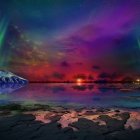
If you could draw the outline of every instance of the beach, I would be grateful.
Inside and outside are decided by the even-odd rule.
[[[0,107],[0,138],[3,140],[19,140],[17,139],[24,140],[133,140],[131,139],[140,140],[140,110],[136,109],[128,109],[106,108],[89,108],[83,107],[85,108],[80,108],[74,107],[76,108],[57,106],[52,106],[36,104],[32,106],[28,106],[16,104],[9,105],[4,105]]]

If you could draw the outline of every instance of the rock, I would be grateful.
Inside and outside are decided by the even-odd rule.
[[[70,126],[74,127],[78,129],[78,131],[83,131],[81,132],[86,131],[87,131],[94,134],[95,135],[100,135],[107,132],[107,130],[106,126],[101,126],[97,124],[99,123],[96,123],[90,120],[84,118],[80,118],[77,122],[72,123]]]
[[[129,130],[119,131],[111,133],[108,135],[106,135],[106,140],[134,140],[132,139],[136,140],[140,140],[140,129],[136,130],[133,130],[135,131]]]
[[[98,113],[88,110],[87,110],[84,115],[94,115]]]
[[[61,124],[62,128],[68,127],[71,123],[78,121],[78,118],[74,116],[77,116],[77,112],[76,114],[73,112],[69,113],[67,113],[61,116],[60,121],[59,119],[58,123]]]
[[[125,129],[124,124],[125,126],[125,121],[123,120],[119,120],[112,118],[107,115],[100,115],[99,119],[100,119],[106,122],[106,124],[109,132],[110,130],[110,132],[124,130]]]
[[[0,111],[0,117],[11,115],[11,112],[7,110],[3,110],[5,111]]]
[[[136,129],[140,129],[140,119],[139,115],[140,117],[140,112],[133,111],[135,112],[130,113],[130,117],[127,121],[125,125],[126,130],[127,129],[131,129],[130,128],[135,130]]]
[[[76,118],[78,115],[79,114],[75,111],[71,111],[71,116],[72,118]]]
[[[70,110],[59,114],[59,113],[53,110],[45,111],[40,111],[26,112],[26,114],[17,114],[13,116],[5,117],[0,118],[0,139],[5,140],[19,140],[17,139],[24,140],[47,140],[45,139],[52,140],[133,140],[131,139],[139,140],[140,138],[140,129],[132,130],[134,129],[125,129],[124,126],[128,120],[132,117],[139,117],[139,114],[133,114],[130,118],[130,114],[127,112],[119,112],[113,111],[109,112],[105,111],[104,113],[92,111],[97,114],[93,115],[91,110],[91,113],[89,109],[87,113],[87,111],[79,112],[80,116],[76,111],[68,109]],[[52,120],[48,123],[44,123],[41,119],[37,121],[36,115],[40,115],[40,113],[43,117],[43,119],[48,119]],[[105,122],[106,125],[99,125],[99,121]],[[32,113],[34,115],[32,115],[28,113]]]
[[[61,132],[66,133],[74,133],[73,129],[69,127],[67,127],[61,130],[63,131]]]
[[[83,131],[80,131],[76,133],[76,140],[104,140],[104,136],[100,135],[96,135],[95,133],[91,133]]]
[[[0,131],[3,131],[8,130],[12,127],[16,125],[18,122],[31,121],[35,120],[35,117],[32,115],[15,115],[17,116],[7,117],[0,119]]]
[[[118,115],[122,118],[122,119],[124,122],[125,124],[126,122],[130,117],[130,114],[127,112],[125,112]]]
[[[119,113],[121,111],[119,110],[115,110],[116,113]]]
[[[102,108],[99,108],[99,110],[98,108],[96,112],[101,113],[105,112],[106,110]]]
[[[61,116],[55,115],[57,116],[54,116],[50,118],[51,122],[56,122],[60,120]]]
[[[24,114],[20,115],[17,115],[17,117],[19,120],[20,121],[31,121],[35,120],[35,116],[34,116],[30,114]]]

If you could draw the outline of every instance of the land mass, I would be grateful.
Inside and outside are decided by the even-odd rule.
[[[115,109],[111,108],[110,109],[106,108],[73,108],[69,107],[67,108],[59,106],[52,106],[36,104],[32,106],[28,106],[15,104],[0,106],[0,138],[3,140],[131,140],[135,138],[135,140],[140,140],[140,110]]]

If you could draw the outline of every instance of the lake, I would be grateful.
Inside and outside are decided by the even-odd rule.
[[[0,88],[0,104],[20,103],[23,104],[44,104],[60,106],[65,106],[86,107],[109,107],[128,108],[139,108],[140,106],[140,91],[139,84],[86,84],[80,84],[82,85],[74,84],[63,84],[65,83],[57,84],[49,84],[39,83],[35,83],[33,84],[29,84],[23,87],[16,85],[1,85]]]

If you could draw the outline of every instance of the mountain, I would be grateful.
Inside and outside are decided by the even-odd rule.
[[[27,80],[12,73],[8,71],[6,71],[0,70],[0,84],[17,84],[24,85],[28,83],[28,80]]]

